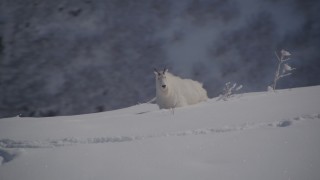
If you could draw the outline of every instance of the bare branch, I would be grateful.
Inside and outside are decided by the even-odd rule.
[[[281,62],[284,62],[290,60],[290,58],[285,59],[281,60]]]
[[[274,52],[278,60],[281,62],[281,60],[276,51]]]
[[[280,76],[279,77],[278,79],[291,75],[293,73],[286,73],[288,74],[284,74]]]

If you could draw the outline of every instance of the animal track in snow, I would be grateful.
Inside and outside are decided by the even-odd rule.
[[[300,121],[304,121],[310,119],[320,119],[320,114],[315,114],[311,115],[304,115],[297,117],[296,117],[292,119],[283,120],[274,122],[269,124],[269,126],[276,127],[287,127],[292,125],[296,122]]]
[[[275,124],[277,125],[274,126],[279,127],[286,127],[292,125],[292,121],[288,120],[283,120],[285,121],[281,121]]]
[[[0,148],[0,165],[7,163],[11,161],[16,158],[16,157],[19,153],[16,151],[11,151]]]
[[[300,116],[292,119],[276,121],[271,123],[270,122],[254,123],[246,123],[241,125],[222,128],[207,128],[190,130],[155,134],[136,136],[120,136],[106,137],[82,138],[76,138],[72,137],[52,140],[38,141],[20,141],[8,139],[0,139],[0,158],[2,157],[4,163],[11,160],[16,156],[13,154],[11,154],[7,151],[1,149],[1,147],[6,148],[50,148],[81,144],[90,144],[113,143],[117,143],[126,142],[137,141],[145,139],[157,138],[172,137],[184,136],[197,135],[202,135],[223,133],[241,131],[250,129],[254,129],[266,127],[273,127],[278,128],[288,127],[299,121],[303,121],[309,119],[320,119],[320,114],[310,115]]]

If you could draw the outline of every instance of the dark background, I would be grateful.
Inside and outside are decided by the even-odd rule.
[[[182,0],[175,1],[169,0],[30,0],[1,0],[0,8],[0,117],[23,116],[50,116],[80,114],[104,111],[125,107],[148,101],[155,96],[155,90],[153,68],[156,67],[160,69],[167,66],[171,72],[182,77],[195,79],[203,83],[210,97],[215,97],[221,92],[225,83],[231,81],[244,85],[242,92],[265,91],[272,83],[277,62],[274,52],[285,49],[292,54],[289,64],[296,69],[292,75],[279,80],[278,89],[316,85],[320,85],[320,12],[320,1],[314,0]]]

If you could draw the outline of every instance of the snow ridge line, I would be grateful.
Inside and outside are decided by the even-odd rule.
[[[182,131],[157,134],[146,135],[138,136],[125,136],[103,137],[87,138],[81,139],[72,137],[53,140],[37,141],[19,141],[8,139],[0,139],[0,148],[50,148],[67,146],[81,144],[90,144],[111,143],[115,143],[137,141],[147,139],[155,138],[176,137],[181,136],[200,135],[215,134],[240,131],[251,129],[262,128],[271,128],[286,127],[290,126],[294,123],[305,120],[310,119],[320,119],[320,114],[314,114],[312,115],[306,115],[297,117],[290,119],[285,119],[280,121],[256,123],[245,123],[241,125],[232,127],[218,128],[220,129],[210,128],[198,129]]]

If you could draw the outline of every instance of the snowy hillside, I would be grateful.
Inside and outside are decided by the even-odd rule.
[[[214,99],[192,106],[170,110],[159,110],[157,106],[152,104],[142,104],[123,109],[101,113],[73,116],[42,118],[23,118],[19,117],[0,119],[0,180],[55,180],[59,179],[72,180],[103,180],[107,179],[156,180],[170,179],[179,180],[208,180],[217,179],[257,180],[284,179],[299,180],[303,179],[316,180],[320,179],[320,140],[320,86],[281,90],[274,92],[264,92],[243,94],[237,95],[225,101],[218,101]]]

